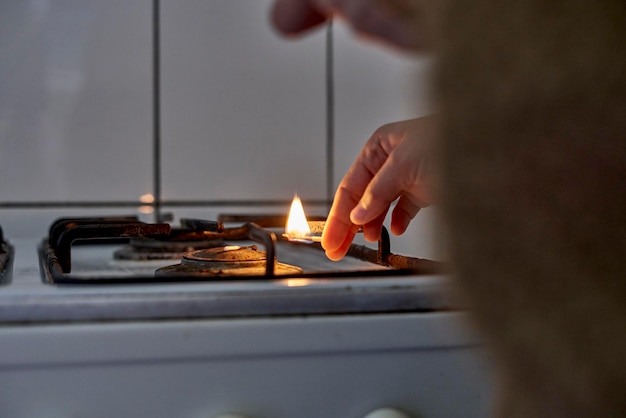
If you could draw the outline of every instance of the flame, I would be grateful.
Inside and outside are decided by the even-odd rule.
[[[286,235],[291,239],[307,239],[312,234],[300,199],[296,194],[292,202],[285,230]]]

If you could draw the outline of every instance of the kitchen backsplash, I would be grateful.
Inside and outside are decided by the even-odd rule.
[[[332,183],[335,187],[371,133],[382,124],[428,113],[427,84],[428,58],[411,58],[359,38],[339,22],[333,28],[334,70],[334,161],[327,160],[326,78],[327,34],[324,29],[297,40],[285,40],[272,31],[267,19],[271,0],[162,0],[160,4],[161,104],[161,159],[160,186],[162,201],[177,202],[176,207],[163,207],[177,215],[208,217],[227,210],[243,210],[236,201],[288,201],[296,192],[306,201],[324,201],[329,197],[326,185],[329,165],[334,173]],[[128,213],[139,209],[122,205],[118,210],[115,202],[138,202],[143,195],[154,193],[153,77],[152,46],[153,1],[149,0],[3,0],[0,4],[0,223],[9,239],[65,213]],[[437,259],[433,236],[438,235],[433,208],[420,213],[405,236],[393,240],[392,251]],[[58,203],[90,202],[93,208],[50,208]],[[317,214],[325,214],[325,205],[315,205],[308,210]],[[288,208],[261,206],[260,211],[278,212]],[[215,202],[205,208],[185,202]]]

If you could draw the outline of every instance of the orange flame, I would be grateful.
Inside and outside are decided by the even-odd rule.
[[[292,202],[285,230],[285,232],[289,239],[297,239],[306,240],[310,238],[311,231],[300,199],[296,194]]]

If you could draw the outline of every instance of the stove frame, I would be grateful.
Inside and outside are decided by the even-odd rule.
[[[275,275],[274,268],[277,261],[276,242],[285,238],[276,236],[268,227],[283,226],[283,217],[269,216],[251,216],[256,222],[246,222],[241,227],[225,228],[222,220],[216,221],[193,219],[181,219],[182,228],[174,229],[168,224],[154,224],[141,222],[135,217],[79,218],[62,218],[54,221],[49,230],[49,237],[43,240],[38,249],[40,267],[44,281],[51,284],[145,284],[190,282],[253,281],[292,278],[344,278],[442,274],[445,269],[443,263],[421,258],[404,256],[391,253],[389,232],[384,227],[376,250],[363,245],[352,244],[347,255],[373,264],[392,267],[386,270],[358,271],[333,271],[293,273],[286,276]],[[175,237],[177,241],[197,239],[201,237],[208,240],[251,240],[263,245],[266,252],[267,261],[264,275],[204,277],[190,276],[159,276],[100,277],[92,279],[86,279],[68,276],[71,271],[71,249],[73,244],[92,245],[111,243],[126,243],[132,238],[147,238],[167,242],[170,237]],[[224,215],[219,218],[242,221],[243,217]],[[322,251],[320,243],[307,244]]]
[[[14,248],[9,242],[4,240],[4,234],[2,229],[0,226],[0,285],[2,285],[10,283],[12,279],[12,271],[14,256]]]

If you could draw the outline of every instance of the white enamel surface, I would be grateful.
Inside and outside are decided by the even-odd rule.
[[[489,397],[486,360],[480,349],[472,345],[473,338],[462,328],[463,319],[454,313],[427,314],[259,319],[98,324],[33,327],[0,327],[0,374],[0,415],[14,418],[86,416],[93,417],[210,417],[233,411],[251,417],[294,418],[333,418],[362,417],[371,411],[391,405],[415,417],[446,418],[481,418],[488,415]]]
[[[162,321],[117,320],[86,322],[8,324],[0,325],[0,415],[15,418],[85,416],[94,418],[116,416],[125,417],[148,416],[156,418],[216,416],[232,410],[250,417],[292,418],[361,417],[372,411],[392,405],[412,417],[451,418],[481,418],[487,415],[491,399],[491,369],[480,340],[468,327],[464,313],[450,311],[399,314],[262,316],[207,319],[193,318]],[[0,299],[39,298],[40,304],[34,310],[46,309],[46,297],[63,297],[79,302],[93,294],[106,295],[111,302],[119,295],[158,295],[164,292],[186,294],[192,304],[194,295],[210,290],[207,285],[195,284],[96,287],[52,286],[42,284],[37,270],[33,240],[14,240],[17,251],[13,283],[0,289]],[[426,286],[439,286],[443,277],[410,278],[351,280],[350,287],[402,285],[418,279]],[[216,297],[254,288],[263,291],[281,284],[259,283],[254,284],[226,283],[209,285]],[[320,284],[319,288],[344,284],[329,282]]]

